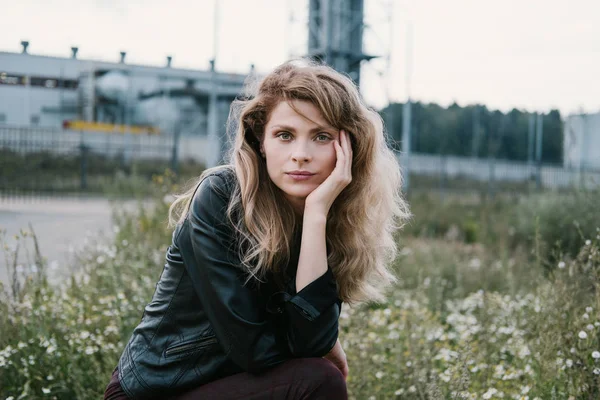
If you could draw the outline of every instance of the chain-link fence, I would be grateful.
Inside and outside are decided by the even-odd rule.
[[[106,133],[57,129],[6,127],[0,127],[0,196],[12,196],[22,194],[45,194],[95,192],[103,192],[121,177],[138,176],[142,181],[151,179],[153,175],[164,173],[168,169],[194,175],[199,174],[203,168],[203,138],[181,138],[176,135],[167,136]]]
[[[195,136],[123,134],[36,128],[0,127],[0,195],[76,193],[101,192],[112,186],[121,178],[138,177],[138,185],[145,185],[155,174],[161,174],[170,169],[186,177],[199,176],[210,148],[205,137]],[[570,190],[575,188],[590,189],[600,187],[600,171],[589,168],[566,168],[558,166],[514,161],[413,153],[408,157],[398,153],[398,157],[410,182],[409,191],[438,190],[442,193],[449,192],[477,191],[492,194],[509,191],[522,192],[546,189]],[[124,179],[125,188],[117,189],[125,192],[132,185],[131,180]]]
[[[404,155],[399,155],[399,160],[403,167],[405,175],[409,175],[408,191],[438,190],[442,193],[447,192],[453,192],[476,191],[491,195],[502,192],[528,192],[544,190],[572,190],[576,189],[591,190],[600,188],[600,171],[590,168],[566,168],[561,166],[522,162],[508,160],[488,159],[413,153],[408,157]]]

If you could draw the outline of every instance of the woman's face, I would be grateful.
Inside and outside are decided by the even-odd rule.
[[[275,185],[281,189],[296,211],[302,213],[306,197],[326,179],[335,168],[336,160],[336,154],[333,141],[339,139],[339,130],[329,125],[324,118],[318,108],[308,101],[292,100],[292,104],[302,115],[298,113],[285,101],[280,102],[272,111],[265,128],[261,149],[266,160],[268,175]],[[301,172],[309,175],[294,174],[294,172]]]

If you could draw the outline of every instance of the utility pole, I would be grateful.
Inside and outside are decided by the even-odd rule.
[[[473,107],[473,130],[472,149],[471,154],[473,158],[477,158],[479,154],[480,132],[480,108],[478,104]]]
[[[535,127],[536,113],[532,113],[534,114],[529,114],[528,135],[528,148],[527,161],[529,165],[533,164],[534,156],[534,151],[535,131]]]
[[[537,114],[537,119],[536,123],[537,127],[536,138],[536,161],[537,165],[536,184],[538,189],[541,189],[541,174],[542,152],[543,126],[543,114]]]
[[[412,27],[411,22],[408,22],[406,32],[406,86],[407,98],[403,108],[402,146],[402,153],[404,172],[404,190],[408,192],[410,185],[410,160],[411,138],[411,127],[412,123],[411,118],[411,107],[410,86],[412,55]]]
[[[218,49],[218,26],[219,10],[218,5],[219,1],[215,0],[214,5],[213,38],[213,57],[210,61],[210,87],[208,121],[208,146],[209,150],[207,156],[207,167],[210,168],[217,165],[220,157],[220,142],[217,130],[218,121],[218,114],[217,103],[218,99],[217,92],[218,89],[216,79],[216,64]]]
[[[495,194],[495,159],[498,148],[499,147],[498,132],[494,133],[494,129],[489,129],[488,138],[488,194],[489,198],[493,198]],[[499,130],[503,130],[504,120],[501,120],[501,124]]]

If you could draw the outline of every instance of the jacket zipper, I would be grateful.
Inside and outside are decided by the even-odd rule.
[[[193,349],[197,349],[202,348],[208,346],[217,342],[216,337],[211,337],[205,338],[195,341],[175,346],[166,350],[165,352],[165,356],[169,356],[180,353],[189,351]]]

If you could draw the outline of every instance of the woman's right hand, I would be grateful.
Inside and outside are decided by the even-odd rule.
[[[338,338],[335,345],[328,354],[323,357],[323,358],[327,359],[333,363],[342,373],[345,379],[347,379],[349,372],[346,355],[344,351]]]
[[[336,153],[336,166],[329,176],[315,189],[308,195],[305,201],[305,212],[315,212],[327,215],[331,206],[336,198],[351,181],[352,177],[351,169],[352,165],[352,151],[350,138],[347,132],[340,130],[340,141],[334,140],[334,145]]]

